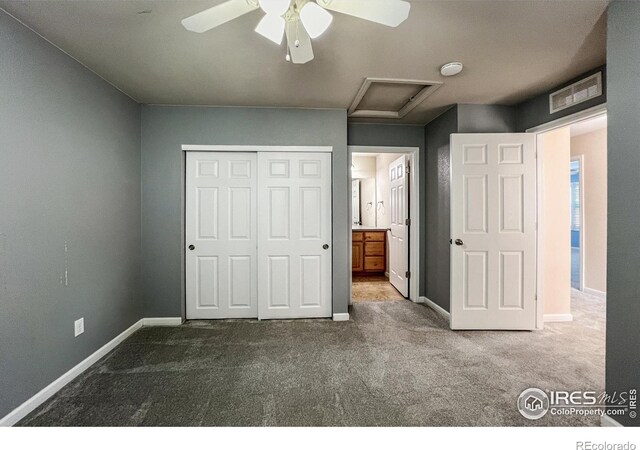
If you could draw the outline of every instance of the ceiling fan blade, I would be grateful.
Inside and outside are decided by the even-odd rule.
[[[369,0],[365,1],[359,0],[317,0],[317,3],[324,8],[330,10],[353,16],[392,27],[396,27],[406,20],[408,17],[411,6],[408,1],[400,0]]]
[[[287,43],[292,64],[304,64],[314,59],[314,55],[311,40],[307,32],[300,22],[301,21],[287,21],[286,28]]]
[[[250,0],[230,0],[223,3],[186,18],[182,20],[182,24],[187,30],[199,33],[207,31],[243,15],[259,8],[257,3]]]

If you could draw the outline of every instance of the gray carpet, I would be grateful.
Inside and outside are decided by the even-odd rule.
[[[573,302],[575,322],[551,324],[542,332],[451,332],[441,317],[427,307],[406,301],[355,303],[350,322],[314,321],[240,321],[194,322],[180,327],[143,328],[19,423],[24,426],[338,426],[565,425],[569,426],[598,425],[598,418],[556,417],[547,416],[537,422],[525,420],[516,410],[516,398],[524,388],[602,390],[604,382],[604,301],[577,292]]]

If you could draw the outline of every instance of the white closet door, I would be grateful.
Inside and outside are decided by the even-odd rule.
[[[258,255],[259,319],[330,317],[332,312],[331,297],[331,247],[332,242],[331,217],[331,155],[326,153],[258,153],[258,214],[259,228]]]
[[[255,153],[187,152],[186,181],[186,319],[250,318],[257,318],[257,268],[256,167],[257,157]]]
[[[391,283],[404,297],[408,297],[409,281],[406,275],[408,271],[409,252],[408,241],[408,228],[407,221],[409,214],[409,207],[407,167],[407,158],[405,154],[389,164],[390,200],[391,222],[390,226],[389,249],[390,254],[389,261],[389,279]]]

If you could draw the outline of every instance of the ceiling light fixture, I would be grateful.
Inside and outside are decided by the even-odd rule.
[[[306,30],[311,38],[314,39],[323,34],[329,27],[334,17],[325,9],[312,2],[309,2],[305,4],[300,12],[300,19]]]
[[[271,15],[281,16],[285,14],[290,7],[291,3],[291,0],[259,0],[259,6],[266,14]]]
[[[406,20],[408,17],[411,5],[408,1],[400,0],[316,0],[319,5],[324,8],[330,10],[353,16],[370,21],[385,25],[391,27],[396,27]]]
[[[407,19],[411,6],[407,0],[234,0],[227,1],[182,20],[182,24],[187,30],[199,33],[205,32],[250,12],[260,9],[266,14],[257,25],[255,31],[280,46],[286,33],[287,39],[287,53],[284,60],[297,64],[304,64],[314,58],[311,41],[324,33],[332,23],[333,17],[329,11],[334,11],[395,28]]]
[[[275,43],[275,44],[280,45],[282,41],[285,31],[285,20],[279,16],[270,14],[266,14],[261,20],[255,30],[259,34]]]
[[[463,71],[463,64],[459,62],[451,62],[442,66],[440,70],[442,76],[448,77],[457,75],[458,74]]]

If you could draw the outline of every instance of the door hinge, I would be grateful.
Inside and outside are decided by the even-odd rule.
[[[407,161],[406,164],[406,170],[405,170],[407,174],[410,174],[411,172],[411,166],[409,161]]]
[[[411,219],[406,219],[405,221],[405,225],[410,226],[411,224]]]
[[[408,279],[412,278],[411,277],[411,272],[409,271],[408,270],[405,274],[405,278]]]

